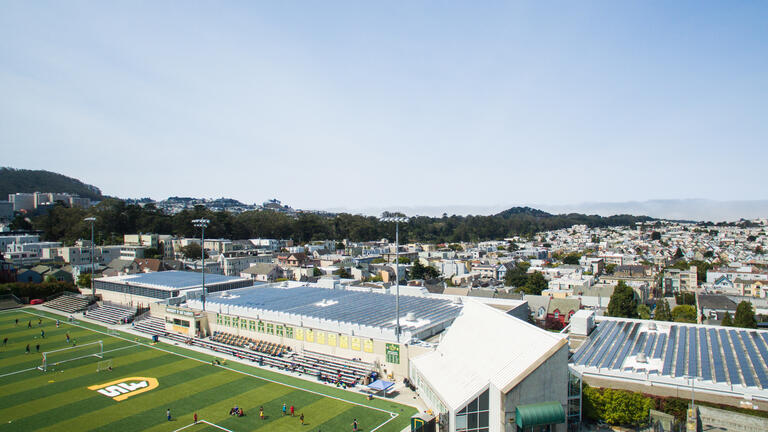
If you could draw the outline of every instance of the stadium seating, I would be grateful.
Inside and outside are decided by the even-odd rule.
[[[87,317],[96,320],[110,324],[117,324],[126,323],[132,321],[136,312],[135,308],[131,308],[129,307],[105,304],[97,305],[87,311]]]
[[[134,321],[133,325],[136,330],[153,336],[158,335],[162,336],[166,333],[165,328],[165,324],[163,319],[149,316],[146,318]]]
[[[229,345],[240,347],[246,347],[258,352],[279,357],[285,355],[291,351],[290,347],[283,345],[244,337],[221,332],[214,332],[214,334],[211,338],[212,340]]]
[[[89,303],[89,298],[82,295],[70,295],[66,294],[44,303],[44,306],[68,313],[74,313],[86,309]]]

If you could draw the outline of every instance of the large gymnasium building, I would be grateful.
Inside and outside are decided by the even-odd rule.
[[[563,335],[544,331],[515,317],[528,315],[526,302],[512,300],[460,298],[408,291],[408,295],[399,295],[400,331],[397,335],[397,297],[385,290],[344,286],[337,280],[322,280],[318,283],[281,282],[254,286],[248,279],[206,275],[206,297],[203,303],[199,272],[162,272],[97,279],[96,290],[105,300],[127,304],[149,303],[152,317],[163,319],[167,332],[205,340],[213,335],[223,334],[280,344],[298,353],[310,352],[363,361],[374,365],[380,375],[398,383],[408,378],[429,410],[436,415],[437,430],[456,432],[504,432],[538,430],[566,431],[568,410],[579,406],[569,401],[568,342]]]

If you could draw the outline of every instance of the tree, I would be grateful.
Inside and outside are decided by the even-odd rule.
[[[564,257],[563,256],[562,262],[565,264],[575,265],[579,264],[579,261],[581,257],[581,254],[574,252],[575,253],[570,253]]]
[[[84,273],[84,272],[79,274],[77,281],[77,285],[82,288],[89,288],[91,284],[91,274],[89,273]]]
[[[610,275],[614,273],[617,266],[615,265],[617,264],[610,263],[605,265],[605,273]]]
[[[679,305],[695,305],[695,297],[694,293],[688,292],[681,292],[677,294],[675,294],[676,303]]]
[[[414,264],[410,270],[409,275],[409,279],[432,279],[436,278],[440,275],[437,270],[430,266],[424,266],[418,259]]]
[[[696,323],[697,319],[697,315],[696,308],[691,305],[678,305],[673,309],[671,313],[672,317],[675,322]]]
[[[714,252],[712,250],[708,250],[704,252],[703,256],[706,258],[710,258],[714,257]]]
[[[411,264],[411,259],[407,257],[399,257],[398,262],[400,264]]]
[[[345,248],[345,244],[342,242],[337,242],[335,246],[335,249],[338,250],[344,250]]]
[[[195,243],[191,243],[182,247],[181,251],[186,258],[194,260],[201,259],[202,251],[201,245]],[[206,258],[209,256],[206,252]]]
[[[348,279],[352,277],[348,270],[344,267],[341,267],[340,269],[335,272],[335,274],[344,279]]]
[[[757,328],[754,310],[751,303],[746,301],[741,301],[737,307],[734,320],[734,327],[751,328]]]
[[[548,283],[541,272],[536,271],[529,276],[525,284],[522,289],[526,294],[533,295],[540,295],[542,291],[548,287]]]
[[[608,306],[608,315],[614,317],[637,318],[637,313],[638,303],[636,299],[634,290],[623,281],[619,281],[614,290]]]
[[[678,259],[682,259],[684,255],[683,254],[682,250],[678,247],[675,252],[673,256],[673,259],[677,260]]]
[[[721,326],[727,327],[731,327],[734,326],[733,320],[730,313],[726,312],[721,322]]]
[[[661,240],[661,234],[657,231],[653,231],[651,234],[651,239],[652,241],[657,240]]]
[[[650,319],[650,309],[647,305],[643,304],[639,304],[637,310],[637,315],[642,319]]]
[[[315,267],[313,269],[313,275],[314,277],[318,277],[323,275],[323,273],[319,268]]]
[[[514,268],[508,271],[505,276],[505,286],[512,286],[521,288],[528,282],[528,278],[527,270],[530,266],[529,262],[521,261],[516,264]]]
[[[671,313],[668,301],[665,299],[661,300],[663,301],[657,302],[656,311],[655,309],[654,319],[657,321],[671,321],[672,319]]]

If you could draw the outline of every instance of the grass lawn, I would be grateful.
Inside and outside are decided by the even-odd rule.
[[[186,431],[351,431],[352,420],[357,418],[361,432],[383,431],[398,432],[407,427],[415,408],[379,399],[368,401],[362,395],[266,370],[235,363],[221,367],[210,365],[214,356],[167,344],[150,345],[149,340],[129,334],[108,335],[105,328],[87,323],[68,324],[65,317],[31,309],[0,312],[0,340],[8,337],[8,344],[0,347],[0,431],[97,431],[174,431],[182,428]],[[38,370],[42,357],[35,347],[40,344],[40,352],[69,347],[76,339],[78,346],[99,340],[103,341],[103,360],[112,359],[113,371],[96,372],[99,358],[91,357],[61,363],[45,372]],[[119,384],[124,381],[129,385],[121,390],[128,397],[121,401],[114,400],[115,387],[104,388],[108,396],[88,387]],[[147,378],[157,380],[157,387],[134,395],[129,384],[140,383]],[[227,412],[236,404],[246,412],[244,417],[230,417]],[[296,417],[282,416],[283,403],[295,407]],[[194,413],[207,423],[191,425]],[[264,408],[265,420],[259,418],[260,406]],[[166,408],[171,410],[172,421],[166,419]],[[305,424],[301,425],[298,415],[305,415]],[[56,354],[60,360],[69,351]],[[61,326],[56,328],[55,319],[61,319]],[[24,353],[28,343],[32,353]],[[67,332],[72,342],[66,343]]]

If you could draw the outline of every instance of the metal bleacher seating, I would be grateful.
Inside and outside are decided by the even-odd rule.
[[[89,303],[89,298],[78,294],[64,294],[43,304],[44,306],[68,313],[74,313],[86,309]]]
[[[123,306],[104,304],[97,304],[88,310],[86,316],[91,319],[97,320],[109,324],[116,324],[127,323],[133,320],[137,309]]]

